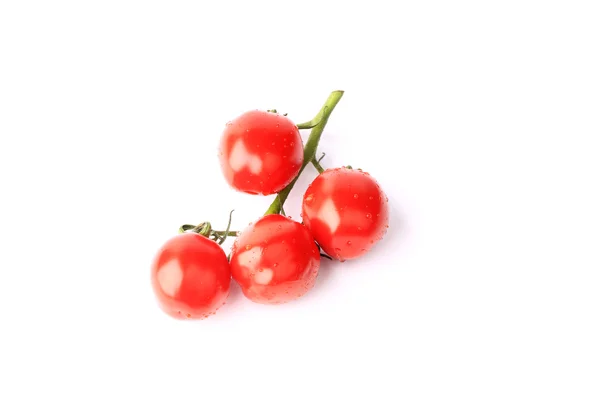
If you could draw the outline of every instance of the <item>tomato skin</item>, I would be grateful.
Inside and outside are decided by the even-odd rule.
[[[344,168],[327,169],[322,173],[310,184],[303,197],[302,210],[303,221],[323,250],[332,257],[342,261],[359,257],[369,251],[374,244],[383,237],[387,230],[389,215],[387,197],[373,177],[363,171]]]
[[[219,245],[210,239],[195,233],[183,233],[168,240],[159,251],[152,264],[152,285],[160,307],[165,312],[174,318],[183,319],[203,319],[216,312],[219,307],[223,305],[229,294],[231,276],[229,264],[226,255]]]
[[[234,244],[231,255],[231,264],[232,276],[239,284],[245,296],[252,301],[259,303],[275,304],[284,303],[302,296],[313,287],[319,270],[320,262],[320,253],[309,231],[302,225],[277,213],[263,217],[243,231]]]
[[[254,110],[245,113],[227,123],[221,138],[219,149],[219,157],[222,171],[228,183],[235,189],[246,193],[267,195],[279,192],[298,175],[303,161],[303,147],[302,140],[297,127],[289,118],[279,114],[265,111]]]

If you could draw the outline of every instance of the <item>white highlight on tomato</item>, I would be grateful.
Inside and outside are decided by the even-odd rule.
[[[266,285],[270,283],[272,279],[274,274],[272,269],[266,268],[262,270],[264,271],[257,271],[254,276],[254,279],[257,284]]]
[[[183,272],[179,264],[176,260],[172,260],[161,268],[158,272],[157,277],[158,282],[162,290],[166,295],[171,296],[175,296],[179,288],[180,288],[183,277]]]
[[[229,164],[232,169],[237,172],[247,166],[253,174],[259,174],[262,169],[262,160],[257,156],[250,153],[247,149],[242,139],[239,139],[234,145],[230,154],[229,160]]]
[[[254,247],[250,249],[243,252],[238,255],[237,260],[239,265],[252,270],[256,264],[260,261],[261,255],[261,247]]]
[[[340,217],[338,212],[332,199],[329,198],[325,201],[324,201],[316,217],[325,223],[330,229],[331,233],[335,233],[340,223]]]
[[[250,157],[248,161],[250,171],[254,174],[256,175],[260,173],[262,169],[262,161],[259,157],[254,155],[250,155]]]

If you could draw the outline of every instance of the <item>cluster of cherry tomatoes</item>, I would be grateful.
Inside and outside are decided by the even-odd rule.
[[[231,230],[217,231],[207,222],[197,225],[182,225],[179,234],[166,242],[155,257],[152,267],[152,285],[160,306],[168,315],[183,319],[201,319],[215,313],[225,302],[229,293],[231,278],[235,279],[248,299],[258,303],[280,304],[301,297],[313,287],[319,271],[321,256],[342,261],[359,257],[369,251],[374,244],[384,236],[388,226],[388,200],[378,184],[368,173],[347,167],[324,170],[316,158],[316,149],[327,120],[344,92],[336,91],[330,95],[322,109],[314,119],[306,123],[296,125],[285,115],[278,114],[275,110],[247,112],[227,123],[220,142],[219,157],[224,177],[234,189],[251,194],[266,195],[277,194],[266,214],[240,232]],[[302,224],[284,216],[283,205],[298,176],[309,163],[321,173],[307,188],[302,201]],[[229,258],[220,246],[228,236],[236,236]],[[312,129],[304,148],[299,129]]]

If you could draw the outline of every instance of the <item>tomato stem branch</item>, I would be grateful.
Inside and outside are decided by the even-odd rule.
[[[315,118],[307,123],[298,125],[298,129],[305,129],[300,126],[309,126],[311,123],[316,122],[312,129],[308,139],[304,148],[304,160],[299,172],[295,179],[282,190],[274,200],[264,215],[281,213],[281,209],[293,187],[306,166],[314,160],[319,142],[324,129],[331,114],[343,95],[344,91],[338,90],[331,93],[323,106]]]
[[[315,168],[319,173],[320,174],[324,172],[324,168],[320,165],[319,160],[318,160],[314,158],[313,159],[311,162]]]
[[[191,231],[199,234],[217,242],[219,245],[223,244],[228,236],[239,236],[239,231],[230,231],[233,209],[230,213],[227,227],[225,231],[219,231],[213,230],[211,224],[208,222],[204,222],[200,224],[196,225],[186,224],[182,225],[179,229],[179,233],[184,233],[188,231]]]
[[[311,120],[307,122],[301,123],[296,125],[298,129],[309,129],[313,128],[321,122],[323,115],[323,109],[321,109],[317,115]]]
[[[211,223],[207,222],[203,222],[205,223],[200,224],[191,230],[205,237],[209,237],[212,231]]]

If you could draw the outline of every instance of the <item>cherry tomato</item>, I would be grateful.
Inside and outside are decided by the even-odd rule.
[[[235,189],[246,193],[267,195],[279,192],[296,177],[300,170],[303,160],[303,147],[302,140],[297,127],[288,117],[271,112],[255,110],[247,112],[227,123],[221,138],[219,150],[219,157],[222,170],[227,182]]]
[[[239,283],[245,296],[254,302],[275,304],[287,302],[303,295],[314,286],[320,264],[320,253],[309,231],[302,225],[277,213],[263,217],[243,231],[234,244],[231,255],[231,266],[233,278]]]
[[[388,227],[388,200],[378,184],[369,174],[361,171],[345,168],[327,169],[322,173],[310,184],[303,198],[302,211],[304,225],[310,230],[315,239],[326,253],[332,257],[342,261],[358,257],[365,253],[379,240],[383,237]]]
[[[166,313],[176,318],[185,319],[203,319],[214,313],[225,301],[229,293],[231,276],[229,264],[225,253],[217,243],[205,237],[195,233],[185,233],[174,237],[165,243],[156,256],[152,265],[152,285],[160,306]]]

